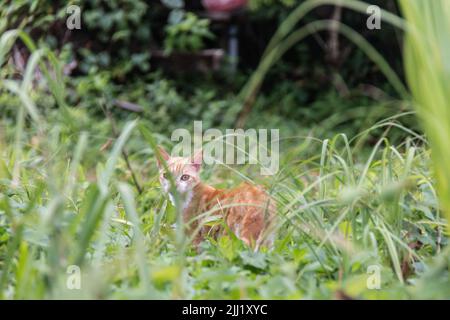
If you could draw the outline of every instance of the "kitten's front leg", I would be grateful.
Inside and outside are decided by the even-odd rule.
[[[220,227],[218,226],[211,227],[209,226],[202,226],[195,236],[192,242],[192,244],[198,253],[201,253],[201,248],[200,244],[204,241],[205,241],[207,237],[211,237],[215,239],[217,239],[218,233],[219,235]]]
[[[202,240],[200,236],[197,236],[193,239],[192,244],[198,255],[199,254],[200,254],[202,250],[201,251],[201,247],[200,245],[202,242]]]

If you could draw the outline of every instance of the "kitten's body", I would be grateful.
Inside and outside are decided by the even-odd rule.
[[[208,236],[215,237],[219,234],[224,232],[223,228],[217,226],[213,228],[203,223],[205,216],[220,216],[234,234],[248,245],[256,249],[263,245],[271,246],[273,237],[273,226],[275,211],[274,203],[264,189],[246,182],[233,189],[229,190],[217,189],[201,182],[199,176],[201,153],[194,159],[175,157],[170,157],[162,148],[160,151],[174,180],[182,202],[183,220],[187,228],[188,234],[193,237],[193,244],[196,246]],[[163,166],[159,163],[161,172],[160,179],[164,191],[169,193],[172,203],[173,198],[169,191],[169,180],[163,176],[165,172]],[[203,214],[209,212],[211,214]]]
[[[272,202],[266,192],[261,188],[245,183],[236,188],[229,190],[219,190],[200,182],[194,187],[193,196],[189,204],[183,212],[183,216],[185,223],[193,222],[189,228],[191,235],[198,227],[199,221],[195,219],[199,214],[210,211],[215,215],[222,217],[228,227],[237,237],[241,239],[248,245],[254,247],[259,247],[261,243],[268,244],[270,242],[264,233],[266,227],[273,218],[274,207]],[[208,235],[216,236],[218,232],[223,230],[212,229],[207,226],[202,226],[194,239],[194,244],[198,244]]]

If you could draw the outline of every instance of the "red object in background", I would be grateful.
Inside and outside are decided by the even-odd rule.
[[[241,8],[247,5],[248,0],[202,0],[202,3],[205,8],[209,11],[214,12],[226,12],[233,11],[233,10]]]

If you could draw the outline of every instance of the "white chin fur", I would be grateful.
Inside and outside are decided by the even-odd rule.
[[[182,208],[183,210],[187,208],[192,200],[193,195],[193,191],[191,190],[185,190],[188,189],[188,185],[184,184],[180,184],[182,185],[177,185],[177,189],[179,193],[181,199],[180,199],[182,203]],[[164,191],[168,194],[170,202],[175,206],[175,201],[174,197],[169,191],[169,182],[167,181],[163,181],[163,187]]]
[[[189,207],[190,203],[192,200],[193,194],[192,189],[184,194],[180,194],[181,199],[182,203],[182,209],[184,210]],[[169,199],[173,206],[174,205],[175,207],[175,200],[172,194],[168,193]]]

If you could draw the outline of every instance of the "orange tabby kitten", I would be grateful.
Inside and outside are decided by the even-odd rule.
[[[211,215],[220,215],[233,233],[248,245],[256,250],[262,245],[271,246],[273,242],[275,207],[274,202],[264,190],[260,187],[245,183],[232,190],[220,190],[205,184],[200,179],[200,171],[202,159],[202,151],[198,152],[193,158],[171,157],[163,148],[159,147],[160,155],[164,160],[176,185],[176,189],[180,197],[184,222],[189,235],[193,237],[193,244],[197,247],[206,236],[216,237],[222,230],[217,227],[213,228],[202,224],[200,215],[210,210],[214,211]],[[169,195],[170,200],[174,204],[174,196],[169,192],[170,186],[169,177],[162,164],[158,161],[160,173],[160,182],[164,191]]]

